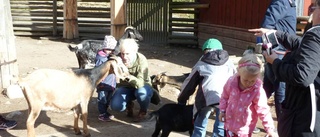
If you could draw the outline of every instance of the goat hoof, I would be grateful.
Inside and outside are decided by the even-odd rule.
[[[81,135],[82,134],[81,131],[75,131],[75,135]]]
[[[91,137],[91,134],[89,133],[85,135],[82,136],[87,137]]]

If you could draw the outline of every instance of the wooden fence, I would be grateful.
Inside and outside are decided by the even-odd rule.
[[[15,35],[26,36],[62,36],[63,30],[63,1],[61,0],[10,0],[12,16],[13,20],[14,31]],[[110,0],[107,0],[103,2],[78,2],[78,15],[79,35],[82,39],[91,38],[97,39],[102,38],[107,34],[110,34],[110,26],[111,22],[110,17]]]
[[[210,4],[202,4],[196,1],[186,2],[177,2],[173,0],[170,0],[169,5],[169,25],[168,44],[173,45],[185,45],[193,47],[197,47],[198,45],[198,39],[197,34],[198,36],[199,9],[204,8],[208,8]]]
[[[146,43],[163,44],[177,44],[190,45],[194,46],[198,45],[197,34],[197,28],[199,8],[205,8],[209,6],[208,4],[202,4],[195,2],[176,2],[172,0],[127,0],[127,24],[136,27],[142,34]],[[63,30],[63,0],[10,0],[12,12],[14,29],[15,35],[30,36],[62,36]],[[102,39],[105,34],[110,34],[110,26],[111,22],[110,17],[110,0],[103,2],[100,0],[94,0],[97,2],[78,2],[78,13],[79,35],[80,39],[86,39],[90,38],[97,39]]]

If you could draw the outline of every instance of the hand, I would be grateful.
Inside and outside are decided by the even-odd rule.
[[[219,117],[219,121],[224,122],[225,122],[225,113],[221,113],[220,111]]]
[[[185,106],[186,104],[186,102],[178,102],[178,105],[182,105]]]
[[[266,136],[264,137],[278,137],[278,134],[277,133],[272,131],[273,132],[268,132]]]
[[[278,59],[278,56],[273,49],[272,51],[271,49],[271,53],[272,54],[268,55],[267,51],[263,51],[263,53],[262,53],[265,58],[266,62],[271,63],[269,64],[273,64],[273,62],[277,57]]]
[[[247,30],[250,32],[254,32],[255,37],[256,36],[260,36],[260,37],[264,34],[270,31],[276,32],[276,30],[269,29],[265,28],[259,28],[257,29],[251,29]]]

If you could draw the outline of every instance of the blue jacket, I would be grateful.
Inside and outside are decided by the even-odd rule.
[[[262,26],[264,28],[266,28],[278,30],[285,32],[287,32],[290,34],[295,34],[296,32],[296,23],[297,25],[296,16],[296,9],[295,0],[272,0],[265,14],[264,21],[263,19]]]
[[[115,74],[109,74],[97,87],[97,91],[114,91],[114,90],[116,86],[116,78]],[[108,60],[108,56],[110,55],[99,55],[99,51],[97,55],[96,54],[95,62],[95,66],[99,66],[100,65]]]

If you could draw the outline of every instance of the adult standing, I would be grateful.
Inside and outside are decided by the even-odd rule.
[[[146,57],[142,54],[138,52],[138,45],[134,39],[125,39],[120,42],[119,48],[121,57],[123,62],[128,68],[130,75],[129,75],[118,83],[114,94],[111,100],[111,109],[115,111],[122,111],[127,110],[127,116],[133,117],[133,108],[134,104],[133,100],[137,100],[138,104],[140,105],[140,109],[138,115],[134,118],[134,122],[139,122],[144,120],[147,113],[147,110],[150,104],[151,98],[153,95],[153,90],[151,86],[151,80],[149,76],[148,63]]]
[[[320,44],[320,0],[316,0],[314,5],[316,5],[313,17],[313,27],[310,29],[301,37],[295,35],[291,35],[285,32],[262,28],[258,29],[250,29],[251,32],[255,32],[255,35],[260,36],[269,31],[274,31],[280,43],[290,50],[291,52],[283,58],[283,60],[278,59],[274,50],[271,55],[264,54],[266,61],[272,64],[272,69],[276,77],[281,81],[286,82],[286,87],[285,98],[282,104],[282,114],[278,118],[278,132],[280,137],[319,137],[320,135],[320,84]]]
[[[296,8],[295,1],[293,0],[272,0],[265,14],[265,16],[262,24],[262,28],[266,28],[271,29],[278,30],[289,33],[290,34],[296,34],[296,23],[297,25],[296,16]],[[281,102],[284,100],[285,96],[285,83],[283,82],[279,82],[279,81],[274,75],[271,66],[271,64],[267,63],[265,65],[265,69],[263,81],[263,88],[265,89],[268,99],[274,92],[275,104],[277,118],[279,116],[281,107]],[[286,47],[285,49],[282,45],[280,45],[275,49],[277,52],[279,60],[280,59],[282,59],[286,51]]]

